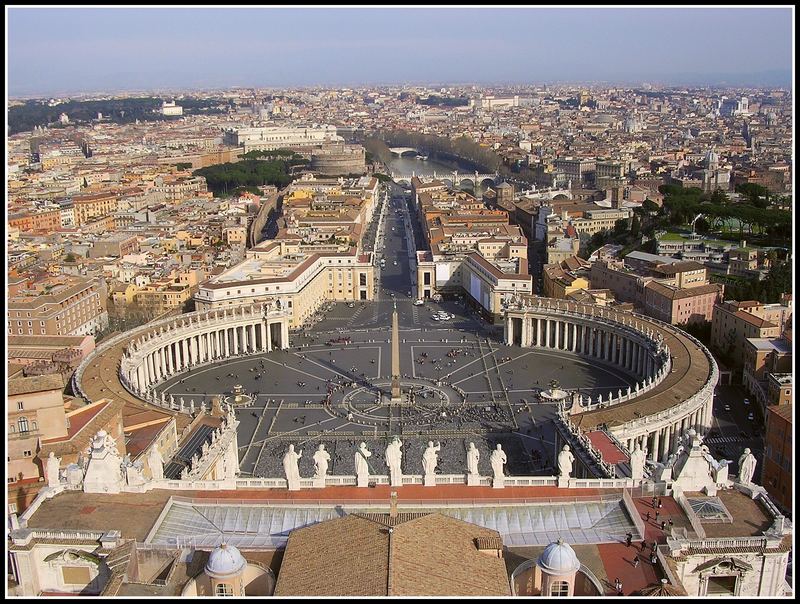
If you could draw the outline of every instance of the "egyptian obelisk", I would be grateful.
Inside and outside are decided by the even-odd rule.
[[[392,370],[391,392],[391,404],[397,404],[402,402],[402,396],[400,388],[400,366],[399,343],[399,327],[397,310],[395,300],[392,317],[392,342],[391,347],[392,357],[391,372]]]

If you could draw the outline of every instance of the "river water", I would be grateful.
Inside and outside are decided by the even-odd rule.
[[[419,175],[433,175],[434,172],[440,175],[445,175],[452,174],[453,169],[446,165],[430,159],[424,161],[415,157],[393,157],[388,166],[390,171],[395,174],[410,175],[413,173]]]

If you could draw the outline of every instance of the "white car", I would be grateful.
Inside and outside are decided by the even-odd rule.
[[[393,260],[393,265],[396,266],[398,265],[396,264],[398,264],[396,260],[394,262]]]
[[[750,402],[749,398],[745,398],[743,401],[744,406],[745,405],[749,405],[750,403]]]
[[[747,417],[748,420],[753,421],[754,419],[754,413],[752,412],[750,412]]]
[[[435,321],[439,321],[441,320],[440,317],[436,316],[432,316],[432,319]]]
[[[424,303],[425,302],[421,299],[417,299],[413,304],[417,306],[423,305]]]

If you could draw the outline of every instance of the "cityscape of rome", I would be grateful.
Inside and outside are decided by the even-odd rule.
[[[194,7],[46,7],[6,6],[6,301],[7,597],[468,597],[486,599],[521,597],[793,597],[793,181],[794,7]]]

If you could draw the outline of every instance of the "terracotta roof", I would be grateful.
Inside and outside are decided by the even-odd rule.
[[[775,405],[771,405],[767,407],[767,412],[774,414],[786,420],[790,423],[792,422],[792,405],[790,402],[789,404]]]
[[[64,382],[61,374],[47,374],[39,376],[25,377],[14,378],[8,381],[7,394],[8,396],[20,394],[39,392],[51,390],[62,390],[64,387]]]
[[[662,284],[655,281],[651,281],[644,286],[669,299],[675,300],[700,296],[712,293],[718,293],[722,291],[722,285],[718,284],[710,284],[701,286],[686,288],[678,288]]]
[[[499,539],[498,532],[438,514],[426,514],[397,524],[390,530],[385,524],[364,516],[352,515],[295,530],[290,534],[275,591],[276,596],[299,595],[377,595],[410,596],[460,595],[509,596],[510,588],[503,559],[479,552],[475,539]],[[336,560],[335,569],[330,566]]]

